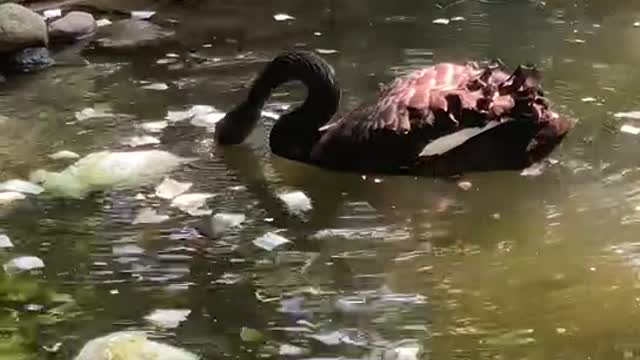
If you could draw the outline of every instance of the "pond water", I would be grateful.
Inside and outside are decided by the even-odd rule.
[[[37,74],[12,79],[0,89],[0,179],[25,178],[35,169],[61,170],[69,161],[51,159],[46,155],[65,149],[83,155],[102,150],[121,150],[123,138],[146,134],[141,123],[163,120],[167,113],[204,103],[225,111],[245,95],[246,84],[265,63],[285,48],[319,49],[335,69],[344,93],[343,108],[374,95],[380,82],[434,62],[478,60],[499,57],[510,66],[531,61],[544,70],[544,86],[558,111],[579,119],[578,126],[553,154],[551,163],[539,176],[523,176],[516,171],[464,175],[473,187],[464,191],[455,180],[334,173],[271,156],[264,140],[273,121],[268,117],[243,146],[217,149],[211,132],[182,121],[154,134],[162,144],[149,146],[198,159],[170,174],[174,180],[193,183],[192,191],[216,194],[206,205],[216,213],[242,213],[247,217],[242,226],[219,235],[207,231],[209,216],[188,216],[154,196],[154,186],[103,192],[81,199],[60,199],[43,194],[0,209],[0,227],[16,246],[0,253],[3,262],[20,255],[39,256],[46,265],[40,273],[0,276],[0,356],[4,359],[71,359],[88,340],[119,330],[150,330],[163,341],[197,353],[204,359],[303,358],[384,359],[628,359],[640,357],[640,173],[638,152],[640,137],[620,131],[621,125],[634,123],[613,114],[639,110],[640,43],[640,5],[633,1],[539,1],[511,0],[413,1],[262,1],[186,1],[154,5],[159,19],[174,19],[178,42],[148,50],[123,53],[83,51],[84,63],[73,49],[58,55],[60,66]],[[302,191],[312,200],[312,209],[301,216],[291,214],[276,196],[281,191]],[[157,309],[188,309],[178,327],[159,328],[144,318]],[[305,91],[293,84],[282,89],[269,105],[271,110],[300,101]],[[273,231],[292,241],[269,252],[256,246],[252,240]],[[132,224],[140,210],[149,206],[170,217],[159,224]],[[74,113],[91,106],[106,107],[116,116],[77,121]],[[184,239],[174,235],[196,227],[209,237]],[[175,64],[157,64],[168,52],[179,55]],[[145,82],[168,84],[167,90],[143,89]],[[434,19],[464,17],[447,25],[433,23]],[[288,13],[294,20],[274,21],[273,14]]]

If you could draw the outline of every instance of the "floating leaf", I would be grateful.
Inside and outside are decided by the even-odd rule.
[[[186,192],[191,188],[192,184],[188,182],[182,183],[167,177],[163,181],[162,183],[157,186],[155,190],[155,194],[159,197],[165,199],[172,199]]]
[[[33,256],[24,256],[15,258],[4,264],[4,269],[6,273],[10,274],[14,274],[22,272],[35,270],[44,268],[45,264],[40,258]]]
[[[185,321],[192,310],[184,309],[157,309],[150,314],[145,317],[146,320],[157,326],[164,328],[170,329],[177,328],[180,324],[180,323]]]
[[[165,221],[169,219],[169,215],[162,215],[158,214],[156,210],[149,208],[143,208],[138,214],[134,220],[132,224],[147,224],[160,223]]]
[[[48,155],[48,157],[55,160],[66,159],[74,159],[81,158],[79,157],[81,156],[74,152],[66,150],[62,150],[52,154]]]
[[[289,240],[279,235],[272,232],[269,232],[253,241],[254,245],[266,250],[271,251],[280,246],[290,242]]]

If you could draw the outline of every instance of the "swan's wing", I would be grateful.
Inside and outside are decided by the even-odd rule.
[[[435,113],[439,111],[450,113],[452,100],[462,108],[475,108],[477,100],[481,96],[480,92],[472,92],[466,89],[466,85],[480,74],[479,70],[469,66],[446,63],[442,63],[413,72],[406,76],[397,79],[383,89],[373,104],[360,106],[345,114],[340,118],[320,128],[322,132],[339,132],[360,138],[367,138],[374,132],[382,130],[402,134],[407,133],[414,129],[433,125],[436,120]]]

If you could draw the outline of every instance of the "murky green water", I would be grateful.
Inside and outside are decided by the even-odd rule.
[[[169,111],[207,103],[225,111],[244,95],[243,86],[264,63],[283,49],[298,48],[338,50],[325,56],[335,67],[345,93],[343,107],[373,95],[381,81],[434,62],[500,57],[509,65],[532,60],[545,70],[545,87],[559,111],[581,119],[576,129],[551,157],[558,162],[534,178],[511,172],[465,175],[474,187],[464,192],[455,181],[333,173],[270,156],[265,143],[266,127],[260,127],[245,146],[217,149],[209,132],[185,123],[164,129],[159,148],[199,160],[171,174],[175,180],[194,182],[194,190],[217,194],[208,203],[213,212],[245,213],[248,220],[241,229],[208,239],[184,240],[171,235],[186,227],[201,227],[206,218],[186,215],[156,198],[136,199],[136,194],[153,194],[153,187],[97,194],[83,200],[61,200],[42,195],[0,210],[0,226],[16,246],[0,253],[3,262],[18,255],[41,256],[47,267],[39,274],[0,277],[0,355],[3,359],[44,358],[71,359],[86,341],[117,330],[150,329],[166,342],[188,349],[208,359],[282,358],[281,345],[290,343],[305,350],[292,358],[411,359],[412,349],[419,345],[423,359],[631,359],[640,352],[640,211],[639,137],[618,131],[627,120],[615,118],[613,113],[640,109],[640,30],[632,25],[640,19],[640,6],[632,1],[550,1],[544,6],[523,0],[487,1],[335,1],[303,2],[283,1],[245,1],[226,4],[196,1],[158,7],[158,17],[177,19],[179,45],[130,54],[84,53],[89,65],[80,66],[75,54],[65,54],[62,67],[16,79],[0,89],[0,107],[7,120],[0,124],[0,165],[2,179],[25,178],[33,168],[62,169],[66,163],[49,159],[46,155],[66,148],[83,155],[103,149],[123,149],[122,138],[142,133],[139,123],[162,120]],[[303,190],[313,201],[313,210],[303,219],[290,215],[273,194],[283,190]],[[143,318],[154,309],[190,309],[190,315],[175,329],[158,330]],[[268,253],[251,243],[266,231],[278,231],[293,242]],[[108,105],[117,117],[76,122],[74,112],[97,104]],[[131,225],[138,211],[151,206],[172,217],[155,225]],[[302,90],[292,85],[283,90],[273,102],[289,104],[301,100]],[[264,339],[253,343],[241,340],[242,327],[260,330]],[[155,64],[167,52],[179,53],[181,66]],[[141,81],[168,83],[167,91],[141,90]],[[432,24],[435,18],[464,16],[465,20],[447,25]],[[297,18],[290,22],[275,22],[271,16],[282,11]],[[63,343],[58,352],[49,355],[42,347]]]

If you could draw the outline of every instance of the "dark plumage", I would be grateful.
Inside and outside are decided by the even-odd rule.
[[[405,173],[440,176],[472,171],[511,170],[524,168],[546,157],[573,127],[574,122],[551,111],[540,87],[540,73],[532,66],[520,66],[510,75],[502,70],[502,64],[495,62],[481,67],[474,63],[463,65],[443,63],[417,71],[394,81],[383,89],[374,102],[364,103],[352,110],[336,117],[340,94],[333,70],[323,59],[313,53],[289,52],[276,57],[256,78],[246,99],[232,110],[216,126],[216,138],[219,144],[228,145],[241,143],[255,127],[263,107],[273,90],[285,82],[299,80],[308,88],[308,96],[301,106],[282,116],[270,132],[270,146],[275,155],[331,169],[388,173]]]

